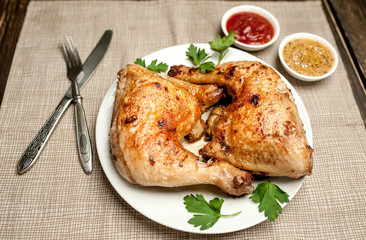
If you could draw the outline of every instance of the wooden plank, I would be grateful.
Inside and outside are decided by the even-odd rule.
[[[324,8],[332,30],[335,37],[339,52],[340,52],[340,57],[343,62],[346,69],[347,73],[353,92],[356,101],[359,108],[362,119],[366,128],[366,93],[364,85],[365,83],[365,77],[364,73],[360,67],[359,69],[360,64],[357,59],[355,55],[349,40],[342,29],[341,26],[342,21],[338,19],[336,10],[333,7],[332,2],[342,0],[322,0]],[[362,32],[356,32],[352,35],[364,35],[359,38],[366,38],[366,31]],[[354,37],[355,40],[358,37]],[[362,45],[365,46],[364,42]],[[366,54],[365,50],[364,53]]]
[[[341,31],[344,35],[346,41],[352,49],[351,53],[357,61],[355,61],[356,65],[360,72],[361,77],[365,80],[366,72],[366,0],[329,0],[334,10],[335,17],[339,20],[338,24]],[[365,87],[366,82],[363,82]]]
[[[1,0],[0,3],[0,54],[1,58],[0,69],[0,106],[2,101],[2,100],[5,89],[8,76],[14,53],[15,49],[18,39],[23,23],[25,15],[29,0]]]

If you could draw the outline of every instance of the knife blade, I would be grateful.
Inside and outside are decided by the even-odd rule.
[[[33,167],[43,149],[62,116],[72,101],[72,87],[70,86],[62,99],[38,133],[29,145],[19,160],[17,164],[17,170],[18,174],[23,174]],[[99,65],[105,54],[108,48],[113,34],[111,30],[106,30],[103,35],[83,65],[84,75],[82,78],[78,79],[78,84],[80,89],[82,88],[94,73]]]

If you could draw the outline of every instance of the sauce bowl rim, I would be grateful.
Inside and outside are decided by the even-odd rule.
[[[311,82],[316,81],[318,81],[328,77],[332,74],[333,74],[336,69],[338,65],[338,55],[336,49],[327,40],[320,36],[315,34],[303,32],[297,32],[299,33],[294,33],[287,36],[282,40],[279,46],[278,51],[279,58],[282,65],[289,74],[294,77],[300,80]],[[322,75],[318,76],[307,76],[299,73],[295,71],[288,66],[283,58],[282,53],[285,45],[292,40],[297,39],[303,39],[301,38],[305,38],[317,41],[321,43],[327,47],[331,52],[333,56],[333,65],[331,69],[326,73]]]
[[[280,33],[280,27],[279,23],[277,19],[272,13],[265,9],[261,7],[253,5],[238,5],[240,6],[233,7],[226,11],[222,18],[221,22],[221,26],[222,30],[227,37],[228,33],[228,32],[226,28],[226,24],[229,18],[233,15],[240,12],[251,12],[256,13],[267,19],[272,25],[274,29],[274,34],[271,40],[268,42],[264,44],[257,45],[253,45],[245,44],[236,40],[235,41],[234,45],[244,50],[251,51],[257,51],[265,48],[269,46],[275,42],[278,38]]]

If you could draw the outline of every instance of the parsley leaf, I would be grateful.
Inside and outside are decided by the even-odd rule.
[[[145,60],[140,59],[142,58],[137,58],[134,63],[138,65],[142,66],[150,70],[158,73],[167,71],[168,67],[169,66],[165,63],[161,62],[158,64],[156,59],[151,62],[150,65],[146,66]]]
[[[219,58],[218,65],[220,65],[222,59],[224,58],[228,51],[228,49],[235,41],[235,34],[233,30],[231,30],[228,36],[224,37],[221,38],[220,35],[217,35],[215,39],[213,41],[209,42],[210,45],[212,50],[219,52]]]
[[[260,212],[264,212],[265,216],[271,221],[274,221],[278,216],[278,214],[282,213],[282,208],[279,204],[278,201],[282,203],[287,202],[289,202],[289,198],[288,200],[289,195],[275,184],[273,184],[270,182],[263,182],[265,183],[260,183],[253,192],[252,196],[249,197],[256,203],[260,203],[258,207]]]
[[[199,194],[195,196],[192,194],[184,197],[184,203],[188,212],[195,213],[200,213],[194,215],[188,222],[196,227],[201,225],[200,230],[205,230],[212,227],[219,219],[220,217],[233,216],[237,215],[241,213],[241,211],[233,214],[228,215],[224,215],[220,214],[222,205],[224,201],[223,199],[214,198],[208,202],[204,199],[203,195]]]
[[[158,73],[167,71],[168,67],[169,66],[165,63],[161,62],[160,63],[156,65],[157,61],[158,60],[153,60],[150,65],[147,66],[147,69],[152,70],[150,71],[158,72]]]
[[[139,65],[146,68],[146,65],[145,60],[140,59],[142,58],[137,58],[134,63],[135,64]]]
[[[203,62],[209,58],[210,58],[206,52],[205,53],[205,49],[201,49],[196,47],[195,45],[191,44],[189,47],[187,53],[186,51],[186,56],[188,56],[192,60],[195,65],[199,65]]]
[[[207,59],[211,57],[205,51],[205,49],[201,49],[196,46],[192,44],[190,44],[190,45],[187,52],[186,51],[186,56],[190,58],[195,66],[198,66],[199,69],[200,67],[201,73],[206,73],[206,71],[213,71],[214,69],[215,64],[212,62],[205,62]]]
[[[215,69],[215,64],[212,62],[206,62],[200,65],[201,73],[205,74],[207,70],[208,71],[214,71]]]

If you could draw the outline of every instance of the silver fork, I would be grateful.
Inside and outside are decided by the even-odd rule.
[[[84,108],[83,107],[78,84],[78,79],[82,77],[84,73],[83,72],[82,63],[79,56],[76,46],[71,36],[65,36],[63,46],[63,50],[67,66],[67,76],[72,82],[72,87],[73,101],[75,105],[76,134],[77,138],[78,151],[81,164],[85,173],[89,175],[92,171],[92,151],[91,142],[87,125]]]

